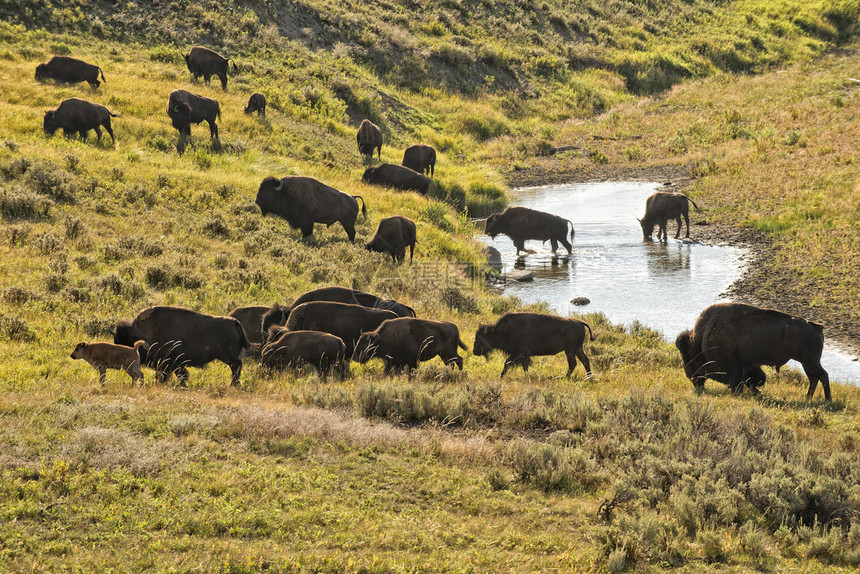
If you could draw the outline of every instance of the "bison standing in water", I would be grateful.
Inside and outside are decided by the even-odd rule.
[[[568,254],[572,254],[572,244],[566,240],[569,225],[570,231],[570,241],[574,240],[574,233],[573,224],[568,220],[555,215],[523,207],[509,207],[503,213],[491,215],[486,221],[485,234],[494,239],[499,233],[510,237],[517,251],[517,255],[525,250],[524,241],[532,240],[550,241],[553,253],[557,250],[559,242],[567,249]]]
[[[411,169],[397,164],[384,163],[377,166],[367,168],[361,178],[364,182],[376,185],[381,185],[403,190],[420,192],[422,194],[426,194],[432,181],[422,174]]]
[[[807,398],[811,399],[820,380],[826,400],[831,401],[829,377],[820,362],[824,341],[822,325],[780,312],[739,303],[720,303],[706,308],[699,316],[692,331],[684,331],[678,335],[675,343],[681,354],[685,372],[698,391],[704,390],[704,381],[709,378],[725,384],[734,392],[739,392],[745,385],[756,395],[766,378],[760,366],[769,365],[778,368],[791,359],[800,362],[809,380]]]
[[[207,84],[213,75],[218,76],[222,84],[222,89],[226,92],[227,84],[227,73],[229,69],[229,64],[233,63],[233,72],[237,71],[236,64],[230,59],[225,58],[219,54],[207,48],[203,47],[195,46],[184,56],[187,67],[195,80],[202,75]]]
[[[401,164],[419,173],[425,174],[429,173],[431,178],[434,174],[436,159],[436,152],[434,148],[428,145],[422,144],[416,144],[406,148]]]
[[[503,376],[512,365],[520,364],[527,373],[532,356],[554,355],[561,352],[565,353],[569,368],[566,376],[570,378],[579,358],[585,368],[587,376],[591,376],[590,362],[583,349],[586,327],[591,335],[591,341],[595,340],[589,325],[578,320],[534,313],[506,313],[494,325],[480,325],[477,331],[473,351],[476,356],[488,356],[491,351],[497,349],[502,351],[508,355],[500,376]]]
[[[106,82],[103,72],[100,67],[88,63],[74,58],[63,56],[54,56],[50,61],[44,64],[40,64],[36,67],[35,76],[35,80],[52,79],[70,84],[82,82],[88,82],[94,88],[98,88],[100,84],[99,79],[99,74],[101,74],[101,80]]]
[[[457,365],[462,371],[463,359],[458,355],[457,347],[468,350],[467,346],[460,339],[459,331],[456,325],[451,323],[412,318],[399,318],[385,321],[374,331],[362,334],[355,348],[354,359],[363,364],[375,357],[382,358],[385,363],[384,374],[390,373],[391,369],[406,366],[409,375],[413,369],[418,369],[418,362],[428,360],[436,356],[442,358],[446,365]]]
[[[351,242],[355,239],[355,224],[359,210],[357,199],[362,201],[361,213],[366,216],[366,208],[362,196],[351,196],[324,184],[314,178],[298,176],[280,178],[268,177],[263,180],[259,188],[255,203],[260,207],[263,216],[272,213],[285,219],[292,228],[300,229],[304,237],[312,236],[315,222],[330,226],[337,222],[341,223]]]
[[[690,202],[698,210],[698,206],[689,198],[680,194],[664,192],[657,192],[649,197],[646,201],[646,212],[642,219],[637,218],[640,223],[644,239],[650,239],[652,235],[654,226],[658,224],[658,241],[667,241],[667,223],[669,219],[676,219],[677,223],[676,239],[680,237],[681,223],[681,216],[686,221],[686,238],[689,238],[689,206]]]
[[[105,106],[76,98],[70,98],[62,102],[56,110],[46,112],[43,122],[44,131],[48,134],[54,134],[58,129],[62,129],[67,137],[78,132],[82,140],[86,140],[90,129],[94,129],[97,135],[97,140],[100,141],[102,136],[101,127],[105,128],[113,142],[115,139],[111,125],[111,117],[121,117],[109,111]]]
[[[375,148],[378,152],[379,159],[381,162],[381,149],[383,141],[382,133],[379,127],[368,120],[364,118],[359,127],[357,133],[357,144],[361,155],[372,157]]]
[[[235,318],[213,316],[178,307],[156,306],[141,310],[132,322],[118,321],[112,331],[115,344],[129,346],[140,340],[146,341],[148,348],[144,351],[141,347],[141,360],[155,369],[157,382],[167,381],[171,373],[175,373],[183,386],[188,378],[187,367],[201,367],[216,359],[228,365],[232,373],[231,385],[238,385],[242,367],[242,358],[251,347],[240,322]]]
[[[416,239],[416,226],[412,220],[403,216],[393,216],[380,220],[375,234],[371,241],[365,245],[367,250],[391,255],[395,263],[402,262],[405,258],[406,247],[410,248],[410,262],[412,261]]]

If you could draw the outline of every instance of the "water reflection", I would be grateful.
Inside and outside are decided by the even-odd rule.
[[[679,243],[675,244],[664,244],[657,242],[643,241],[645,249],[647,270],[652,278],[661,277],[668,274],[674,274],[680,272],[685,272],[684,275],[688,278],[691,267],[691,245]]]

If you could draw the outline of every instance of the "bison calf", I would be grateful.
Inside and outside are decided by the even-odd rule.
[[[105,383],[106,369],[122,370],[129,374],[133,384],[138,381],[143,382],[143,376],[140,366],[139,348],[147,349],[146,344],[142,339],[134,343],[132,347],[107,343],[88,343],[84,342],[78,343],[71,354],[71,359],[82,359],[96,369],[99,374],[99,381],[103,386]]]
[[[500,214],[493,214],[486,221],[485,233],[493,239],[500,234],[509,235],[517,251],[517,255],[525,250],[524,241],[532,240],[550,241],[553,253],[557,250],[559,242],[567,249],[568,254],[572,254],[572,245],[566,238],[569,225],[570,229],[570,241],[574,240],[574,233],[573,224],[568,220],[555,215],[523,207],[510,207]]]
[[[63,56],[53,56],[50,61],[44,64],[40,64],[36,67],[35,76],[35,80],[51,79],[72,84],[72,83],[87,82],[94,88],[98,88],[100,84],[98,79],[100,73],[102,81],[106,81],[103,72],[100,67],[88,63],[74,58]]]
[[[102,136],[101,127],[104,127],[114,142],[114,135],[111,125],[111,117],[121,117],[117,114],[113,114],[104,106],[76,98],[70,98],[62,102],[56,110],[46,112],[43,121],[43,128],[46,133],[51,135],[59,129],[63,130],[66,138],[75,133],[79,134],[82,140],[86,140],[90,130],[95,129],[97,136],[99,142]]]
[[[316,368],[323,381],[331,371],[336,368],[340,377],[345,379],[349,368],[349,357],[344,342],[336,336],[326,333],[307,330],[286,331],[275,340],[265,346],[262,353],[262,366],[270,368],[298,367],[304,364],[311,364]]]
[[[405,258],[406,246],[410,251],[410,262],[412,261],[416,242],[416,224],[410,219],[403,216],[393,216],[380,220],[375,234],[371,241],[365,245],[367,250],[391,255],[395,263],[402,262]]]
[[[760,366],[767,365],[779,368],[791,359],[800,362],[809,380],[807,399],[811,399],[820,380],[826,400],[831,401],[829,376],[820,363],[824,340],[822,325],[777,311],[738,303],[722,303],[710,306],[699,315],[692,331],[684,331],[678,335],[675,343],[681,354],[685,372],[697,391],[703,390],[705,380],[709,378],[725,384],[734,392],[739,392],[745,384],[755,395],[767,379]]]
[[[669,219],[676,219],[677,223],[676,240],[680,235],[682,215],[686,224],[686,238],[689,238],[689,206],[690,202],[698,210],[698,206],[690,199],[684,195],[665,192],[657,192],[649,197],[646,201],[646,212],[642,219],[638,219],[643,232],[643,239],[651,239],[654,226],[658,224],[658,241],[667,241],[667,223]]]
[[[404,152],[403,158],[401,164],[419,173],[429,174],[432,179],[434,174],[436,159],[436,152],[434,148],[428,145],[422,144],[417,144],[408,147]]]
[[[508,355],[500,376],[504,376],[511,365],[520,364],[527,373],[532,356],[554,355],[561,352],[565,353],[569,367],[566,376],[570,378],[579,358],[585,368],[587,376],[591,376],[590,362],[583,349],[586,327],[591,335],[591,341],[595,339],[588,324],[577,320],[534,313],[506,313],[494,325],[480,325],[476,333],[473,351],[476,356],[488,356],[491,351],[499,349]]]
[[[265,117],[266,99],[264,95],[260,93],[253,93],[250,97],[247,105],[244,110],[244,113],[250,114],[256,111],[260,117]]]
[[[460,338],[459,331],[456,325],[452,323],[413,318],[399,318],[386,320],[374,331],[362,334],[355,348],[353,358],[363,364],[374,357],[383,358],[385,364],[384,373],[389,374],[392,368],[407,367],[407,373],[411,376],[412,369],[417,369],[419,361],[426,361],[438,355],[448,365],[457,365],[462,371],[464,363],[457,350],[458,346],[465,350],[469,349]]]
[[[402,190],[418,192],[422,194],[426,194],[432,181],[422,174],[401,165],[387,163],[383,163],[378,166],[367,168],[362,176],[362,180],[367,183],[375,185],[380,185]]]

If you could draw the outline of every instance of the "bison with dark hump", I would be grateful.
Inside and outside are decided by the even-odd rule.
[[[233,72],[237,71],[235,63],[230,59],[224,57],[210,49],[203,47],[195,46],[184,56],[188,70],[192,75],[195,80],[203,75],[205,83],[208,83],[213,75],[218,77],[222,84],[222,89],[226,92],[227,84],[227,73],[229,68],[229,64],[233,63]]]
[[[351,356],[357,342],[362,333],[375,330],[385,320],[398,318],[395,313],[388,310],[374,309],[353,304],[337,302],[318,301],[301,304],[292,308],[284,328],[290,331],[307,330],[324,332],[337,336],[346,344],[347,353]]]
[[[574,231],[572,223],[568,220],[555,215],[523,207],[510,207],[500,214],[493,214],[486,221],[485,233],[493,239],[500,234],[509,235],[517,251],[517,255],[525,249],[524,244],[526,240],[539,240],[543,242],[550,241],[553,253],[557,250],[559,242],[567,249],[568,254],[572,253],[572,245],[566,238],[569,226],[570,230],[570,241],[574,240]]]
[[[379,127],[368,120],[364,118],[359,127],[357,133],[357,144],[361,155],[372,157],[375,148],[378,152],[378,156],[381,162],[381,149],[383,141],[382,133]]]
[[[265,178],[260,185],[256,199],[256,203],[260,208],[263,216],[271,213],[285,219],[292,228],[300,229],[304,237],[312,236],[315,222],[330,226],[338,221],[346,232],[350,241],[355,241],[355,224],[359,210],[357,199],[362,201],[361,213],[366,216],[366,208],[362,197],[349,195],[324,184],[314,178],[298,176],[290,176],[279,179],[272,177]]]
[[[367,168],[362,177],[363,181],[370,184],[386,186],[402,190],[418,192],[422,194],[426,194],[432,181],[425,176],[407,167],[395,164],[384,163],[377,166]]]
[[[270,307],[264,306],[247,306],[234,308],[227,316],[235,318],[241,323],[247,338],[252,347],[257,350],[261,349],[263,343],[262,318],[270,309]]]
[[[349,367],[349,355],[342,340],[336,336],[326,333],[315,331],[300,330],[284,332],[275,340],[265,346],[262,353],[262,366],[272,369],[291,367],[299,367],[305,364],[311,364],[316,368],[321,379],[325,380],[327,376],[333,369],[337,370],[340,378],[345,378]]]
[[[490,352],[497,349],[508,355],[500,376],[503,376],[512,365],[520,364],[527,373],[532,356],[554,355],[564,351],[568,364],[568,371],[566,376],[570,378],[577,363],[577,357],[583,363],[587,376],[591,376],[590,362],[584,351],[583,346],[586,339],[585,330],[588,329],[591,341],[595,340],[589,325],[579,320],[535,313],[505,313],[494,325],[480,325],[477,329],[473,351],[476,356],[489,356]]]
[[[719,303],[706,308],[699,316],[692,331],[684,331],[678,335],[675,343],[681,354],[685,372],[697,391],[703,391],[705,380],[709,378],[725,384],[734,392],[739,392],[745,384],[755,395],[767,379],[760,366],[767,365],[779,368],[791,359],[800,362],[809,380],[807,398],[811,399],[820,380],[826,400],[831,401],[829,377],[820,362],[824,342],[823,325],[777,311],[738,303]]]
[[[265,117],[266,99],[264,95],[260,93],[253,93],[250,97],[247,105],[244,110],[244,113],[249,114],[257,112],[259,117]]]
[[[210,128],[210,138],[214,139],[218,138],[218,129],[215,121],[220,118],[220,107],[217,101],[207,97],[194,94],[184,90],[175,90],[169,94],[167,113],[171,120],[173,127],[177,129],[181,136],[191,136],[190,125],[206,121]]]
[[[646,199],[646,211],[642,219],[637,219],[640,223],[643,233],[643,238],[650,239],[655,225],[659,225],[658,240],[667,241],[667,221],[674,218],[677,222],[676,240],[680,237],[682,215],[686,223],[686,238],[689,238],[689,206],[691,202],[698,211],[698,206],[687,197],[680,194],[665,192],[657,192]]]
[[[111,125],[111,117],[121,117],[109,111],[105,106],[76,98],[70,98],[62,102],[56,110],[46,112],[43,121],[43,129],[48,134],[53,134],[59,129],[63,130],[66,137],[70,137],[73,133],[78,133],[82,140],[86,140],[90,130],[95,130],[99,142],[102,136],[101,127],[103,127],[111,137],[112,141],[116,141]]]
[[[156,306],[141,310],[132,321],[118,321],[112,331],[115,344],[131,346],[138,340],[144,340],[148,346],[145,352],[141,351],[141,360],[156,370],[156,380],[162,382],[167,380],[174,372],[183,386],[188,378],[187,367],[201,367],[216,359],[228,365],[232,371],[231,385],[239,384],[243,357],[251,348],[241,324],[236,318],[213,316],[178,307],[166,306]]]
[[[395,263],[402,262],[405,258],[406,246],[410,251],[410,262],[412,261],[416,242],[416,224],[410,219],[403,216],[393,216],[380,220],[375,235],[365,246],[367,250],[391,255]]]
[[[369,293],[348,288],[333,286],[316,289],[305,293],[300,296],[289,306],[282,306],[276,303],[263,317],[261,327],[265,335],[273,325],[286,325],[291,309],[308,302],[323,301],[337,302],[358,305],[372,309],[389,310],[399,317],[415,317],[415,310],[392,299],[383,299]]]
[[[102,81],[106,81],[103,72],[100,67],[88,63],[74,58],[63,56],[53,56],[50,61],[44,64],[40,64],[36,67],[35,76],[35,80],[51,79],[72,84],[72,83],[87,82],[94,88],[98,88],[100,84],[99,77],[100,73]]]
[[[468,351],[468,348],[460,338],[459,331],[454,323],[412,318],[399,318],[385,321],[374,331],[362,334],[354,350],[353,358],[363,364],[373,358],[382,358],[385,364],[384,373],[389,374],[392,368],[407,367],[407,372],[411,377],[411,371],[418,368],[419,361],[426,361],[438,355],[448,365],[456,365],[463,370],[463,360],[458,353],[458,347]]]
[[[406,148],[401,164],[419,173],[425,174],[429,173],[431,178],[434,174],[436,159],[436,152],[434,148],[428,145],[422,144],[416,144]]]

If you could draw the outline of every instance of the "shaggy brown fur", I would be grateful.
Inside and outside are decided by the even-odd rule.
[[[90,343],[82,342],[77,344],[71,355],[71,359],[82,359],[96,369],[99,374],[99,381],[103,386],[105,383],[106,369],[122,370],[129,374],[133,384],[138,381],[143,384],[143,374],[140,367],[140,360],[139,347],[146,349],[146,343],[142,340],[138,340],[131,347],[106,343]]]

